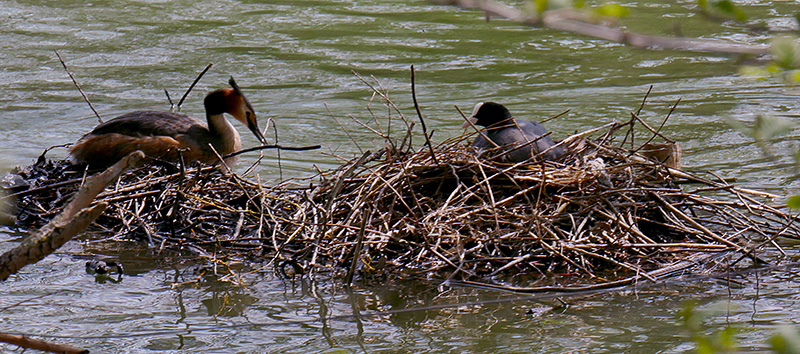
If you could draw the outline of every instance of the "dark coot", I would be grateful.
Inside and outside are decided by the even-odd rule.
[[[514,162],[522,162],[556,144],[549,136],[538,138],[549,131],[542,125],[535,121],[521,121],[514,118],[506,107],[501,104],[493,102],[480,102],[475,107],[469,121],[476,125],[486,127],[471,145],[479,149],[491,149],[501,145],[506,153],[504,157],[508,160]],[[542,157],[552,160],[559,158],[567,152],[559,146],[545,153]],[[463,127],[470,127],[469,122],[465,122]]]

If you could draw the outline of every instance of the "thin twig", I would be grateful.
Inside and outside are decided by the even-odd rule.
[[[328,103],[323,103],[323,105],[327,111],[337,124],[345,133],[348,137],[353,143],[359,151],[363,155],[364,151],[358,143],[353,137],[350,133],[341,123],[331,111],[327,104]]]
[[[267,149],[273,149],[295,151],[303,151],[319,149],[321,148],[321,145],[316,145],[296,147],[284,146],[274,144],[270,145],[264,145],[245,149],[233,152],[222,156],[223,159],[225,159],[245,153],[249,152],[262,150]]]
[[[80,86],[75,78],[68,68],[65,62],[62,58],[57,50],[54,51],[62,65],[68,74],[70,78],[76,87],[79,91],[85,101],[89,106],[94,113],[101,125],[104,121],[103,120],[92,104],[89,99]]]
[[[539,122],[539,123],[543,124],[547,122],[558,118],[570,112],[570,109],[568,109],[564,111],[553,116],[547,118]]]
[[[655,85],[650,85],[647,92],[646,93],[642,100],[642,102],[639,108],[636,113],[636,115],[640,115],[642,110],[645,106],[647,99],[649,96],[654,86]]]
[[[164,92],[167,98],[170,105],[170,110],[174,109],[174,104],[171,98],[167,89],[164,89]]]
[[[411,65],[411,78],[412,96],[415,109],[420,120],[424,136],[426,141],[426,145],[428,146],[432,160],[438,165],[439,163],[438,159],[437,159],[427,131],[426,125],[419,106],[417,99],[415,81],[415,70],[414,65]]]
[[[209,63],[199,75],[198,75],[178,102],[177,107],[179,109],[181,108],[182,104],[194,87],[199,81],[202,77],[213,65],[213,63]]]

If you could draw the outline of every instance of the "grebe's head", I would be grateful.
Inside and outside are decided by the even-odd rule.
[[[493,102],[479,102],[474,108],[471,117],[461,127],[466,128],[470,126],[470,122],[475,125],[484,126],[488,127],[503,122],[507,122],[513,117],[506,107],[501,104]]]
[[[205,97],[204,104],[206,111],[208,115],[217,115],[227,113],[234,117],[234,118],[247,126],[259,140],[261,144],[266,144],[266,140],[258,127],[256,116],[254,109],[232,77],[228,80],[231,88],[220,89],[211,92]]]

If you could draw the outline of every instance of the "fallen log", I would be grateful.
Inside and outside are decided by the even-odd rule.
[[[104,171],[89,178],[59,215],[35,233],[28,237],[19,245],[0,256],[0,281],[4,280],[25,266],[39,261],[57,249],[90,224],[107,208],[108,203],[101,202],[89,207],[97,195],[124,172],[131,168],[139,166],[144,158],[144,154],[140,151],[135,151]]]

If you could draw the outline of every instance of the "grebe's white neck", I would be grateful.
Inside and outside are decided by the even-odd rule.
[[[241,150],[242,145],[240,135],[233,125],[225,118],[224,114],[219,114],[215,115],[208,115],[208,123],[210,131],[219,137],[219,141],[215,142],[214,147],[220,155],[226,155]],[[239,156],[235,156],[227,159],[224,161],[229,165],[234,165]]]

